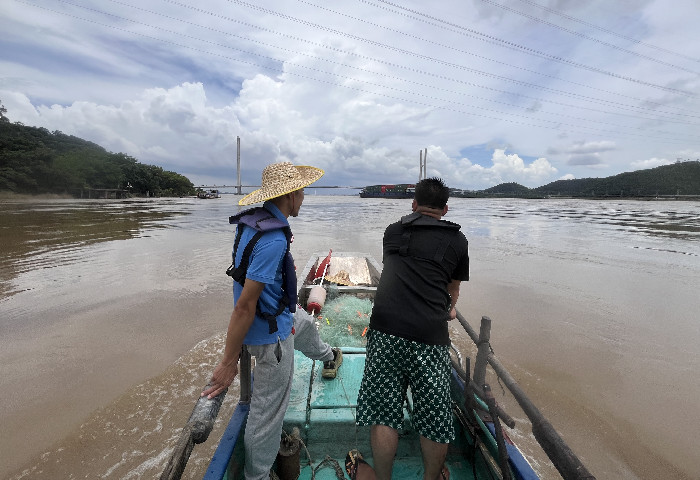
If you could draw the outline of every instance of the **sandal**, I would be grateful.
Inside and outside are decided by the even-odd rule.
[[[450,478],[450,473],[448,469],[444,464],[443,466],[440,473],[441,473],[441,479],[444,480],[449,480]]]
[[[345,464],[345,469],[351,480],[356,480],[357,470],[359,463],[366,463],[358,450],[354,449],[349,451],[346,457]]]

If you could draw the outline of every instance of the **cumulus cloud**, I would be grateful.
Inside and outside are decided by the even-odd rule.
[[[318,120],[304,116],[281,100],[287,95],[286,84],[261,75],[244,82],[239,98],[229,105],[217,107],[210,104],[202,83],[187,83],[167,89],[155,88],[144,91],[139,98],[116,105],[100,105],[84,101],[65,106],[58,105],[33,107],[26,96],[18,94],[7,96],[9,108],[15,115],[12,119],[89,139],[111,151],[127,153],[145,163],[160,165],[187,175],[197,184],[232,184],[235,177],[236,136],[242,136],[242,179],[244,184],[259,183],[260,166],[271,162],[288,160],[298,164],[314,164],[327,171],[326,183],[351,187],[374,183],[409,183],[417,181],[419,173],[418,151],[382,146],[364,136],[333,136],[323,140],[314,134]],[[544,157],[527,164],[516,153],[507,154],[505,149],[494,149],[490,168],[474,164],[465,158],[451,158],[440,146],[430,145],[428,149],[428,175],[443,177],[454,187],[480,189],[506,182],[517,182],[532,186],[552,179],[558,171]],[[379,111],[405,118],[412,116],[407,110],[386,112],[383,106]],[[345,129],[333,125],[339,118],[329,118],[327,127],[332,132]],[[373,116],[375,123],[379,115],[375,109]]]
[[[697,159],[697,126],[687,119],[697,115],[700,100],[675,90],[697,91],[698,80],[682,69],[688,58],[700,58],[700,43],[678,40],[695,38],[700,3],[686,2],[672,13],[661,0],[638,0],[652,15],[629,17],[626,5],[562,1],[556,9],[594,25],[618,17],[627,19],[628,34],[639,40],[684,46],[683,56],[673,56],[677,69],[625,54],[485,2],[448,0],[431,6],[432,23],[419,22],[400,5],[385,9],[369,3],[337,3],[321,8],[313,4],[264,1],[240,5],[234,18],[224,14],[231,6],[223,0],[213,0],[200,8],[143,0],[141,10],[126,4],[84,0],[86,8],[57,3],[50,11],[37,6],[0,1],[0,13],[7,21],[7,34],[0,39],[0,96],[11,120],[62,131],[186,175],[196,184],[230,184],[235,178],[236,136],[241,136],[242,182],[258,183],[262,165],[283,160],[320,166],[327,171],[323,183],[345,185],[412,182],[418,179],[418,151],[428,146],[428,174],[443,177],[453,187],[479,189],[510,181],[536,187],[564,175],[584,176],[592,170],[609,175],[680,156]],[[592,65],[593,71],[548,59],[548,55]],[[472,35],[447,26],[447,22],[470,27]],[[471,149],[488,144],[488,157]],[[406,7],[422,13],[426,7],[418,2]],[[564,16],[549,19],[572,28]],[[629,82],[606,71],[648,83]],[[662,130],[672,123],[672,133]]]
[[[659,158],[652,158],[644,160],[640,160],[632,162],[631,165],[634,170],[637,170],[653,168],[664,165],[668,165],[674,162],[667,159]]]
[[[472,185],[474,189],[483,189],[503,183],[514,182],[530,187],[536,187],[553,180],[558,172],[546,158],[539,158],[528,164],[517,154],[507,154],[504,149],[495,149],[491,158],[492,166],[485,166],[474,164],[468,159],[464,158],[453,164],[456,171],[452,175],[463,184]]]

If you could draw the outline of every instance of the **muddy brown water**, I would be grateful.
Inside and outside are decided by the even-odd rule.
[[[0,478],[151,478],[162,470],[198,395],[218,358],[232,305],[230,280],[224,273],[230,259],[233,231],[226,219],[237,210],[235,195],[211,200],[181,199],[113,201],[3,199],[0,208],[0,420]],[[700,203],[547,200],[543,201],[453,199],[447,219],[460,223],[470,242],[471,280],[463,285],[458,308],[476,329],[482,314],[493,318],[492,345],[496,354],[597,478],[642,479],[700,477],[696,432],[700,430],[700,392],[699,371]],[[292,250],[301,268],[311,254],[333,250],[368,252],[380,261],[383,227],[408,212],[411,202],[317,195],[309,188],[300,217],[291,220],[295,238]],[[493,392],[519,424],[511,433],[544,478],[559,478],[533,440],[526,417],[493,378]],[[233,385],[208,443],[196,447],[184,477],[200,479],[236,402],[237,385]],[[453,328],[453,340],[466,357],[471,348],[465,334]]]

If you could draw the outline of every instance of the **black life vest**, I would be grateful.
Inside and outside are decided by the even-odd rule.
[[[403,228],[402,243],[399,249],[399,255],[403,256],[407,256],[413,227],[421,227],[444,228],[455,230],[460,230],[461,226],[455,223],[425,215],[418,212],[414,212],[401,218],[401,223]],[[442,242],[436,246],[433,260],[438,263],[441,263],[449,246],[449,242]]]
[[[282,263],[282,294],[278,308],[274,313],[264,312],[260,307],[259,300],[256,307],[256,314],[268,322],[270,335],[278,330],[277,318],[287,307],[291,313],[296,312],[297,296],[297,282],[294,261],[290,251],[292,233],[289,226],[263,207],[257,207],[241,212],[229,218],[229,224],[237,224],[237,230],[232,257],[232,263],[226,273],[242,286],[244,286],[249,265],[250,257],[257,242],[265,232],[280,229],[284,232],[287,242],[287,248]],[[235,265],[238,246],[244,229],[242,225],[253,228],[256,232],[246,246],[242,254],[239,266]]]

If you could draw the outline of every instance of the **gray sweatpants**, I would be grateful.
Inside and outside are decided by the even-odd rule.
[[[279,363],[275,351],[278,344],[250,345],[246,348],[255,359],[254,378],[250,409],[246,426],[244,442],[246,459],[245,466],[245,480],[268,480],[270,469],[275,460],[280,444],[283,420],[288,404],[294,368],[294,349],[298,350],[311,359],[325,361],[333,359],[333,353],[330,346],[321,340],[311,315],[307,314],[300,306],[294,315],[295,334],[280,342],[281,356]]]

